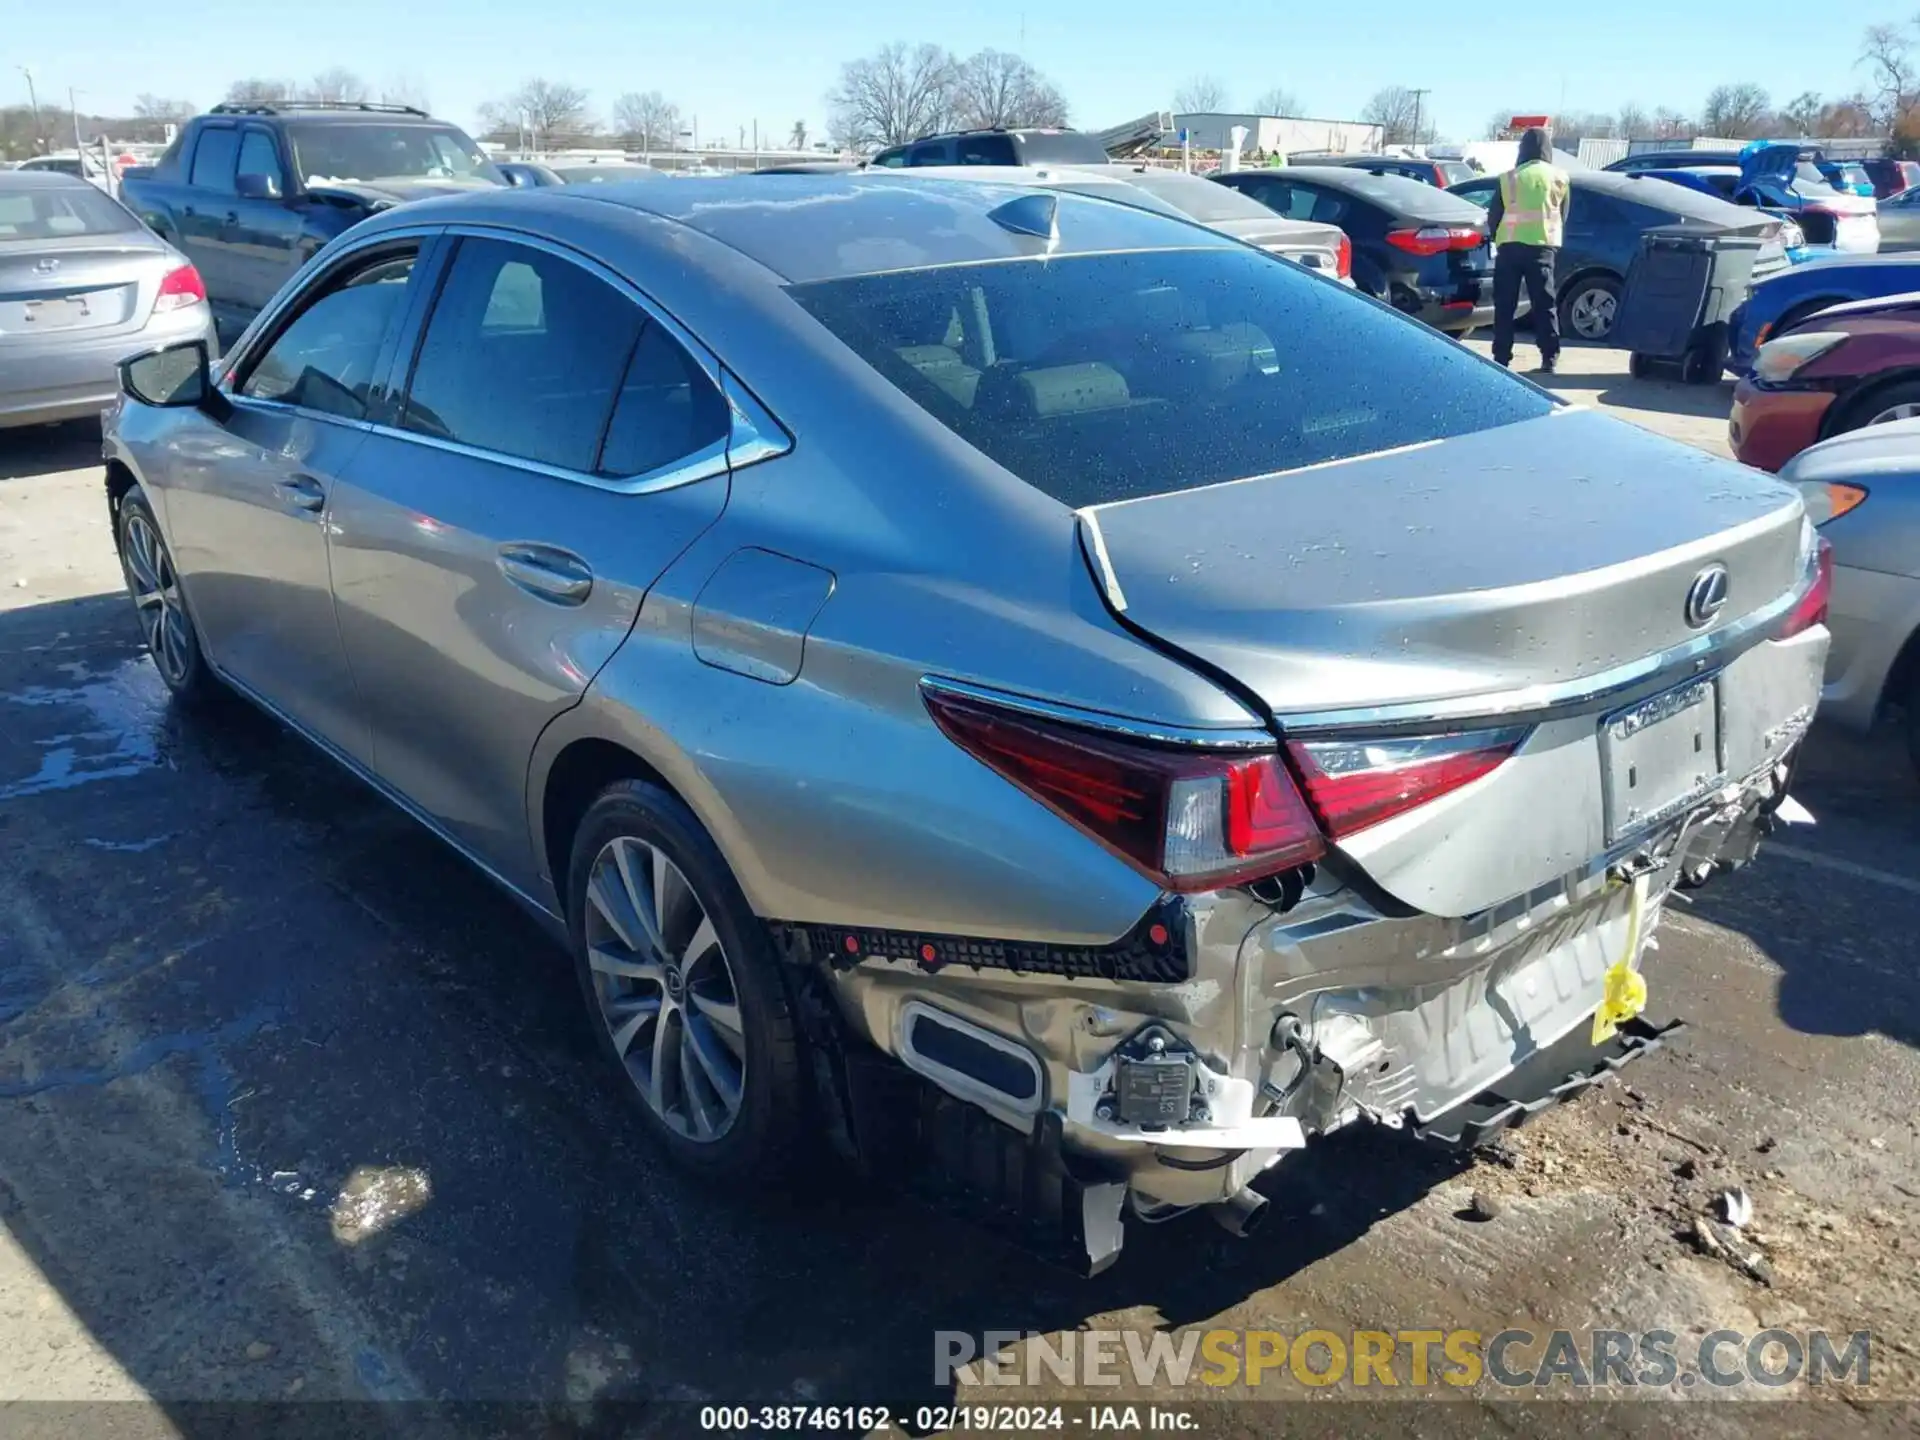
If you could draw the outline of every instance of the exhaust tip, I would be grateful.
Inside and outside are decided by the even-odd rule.
[[[1209,1211],[1221,1226],[1236,1237],[1247,1238],[1261,1227],[1269,1208],[1269,1201],[1248,1186],[1227,1199],[1209,1207]]]

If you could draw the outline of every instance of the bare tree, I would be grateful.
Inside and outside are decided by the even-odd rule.
[[[249,78],[233,82],[228,88],[225,97],[227,103],[245,105],[262,105],[290,99],[296,88],[288,81],[259,78]]]
[[[583,87],[536,78],[527,81],[511,95],[480,107],[489,134],[515,135],[524,125],[534,149],[545,149],[556,139],[564,140],[591,134],[593,126],[587,110],[588,93]]]
[[[1654,138],[1690,138],[1699,133],[1698,128],[1693,120],[1684,114],[1669,107],[1658,107],[1653,114],[1651,122]]]
[[[789,148],[796,150],[804,150],[807,145],[809,134],[805,120],[796,120],[789,134]]]
[[[1882,125],[1890,127],[1912,96],[1915,83],[1915,69],[1908,39],[1899,26],[1886,24],[1869,26],[1864,33],[1858,63],[1869,70],[1876,118]]]
[[[1864,94],[1857,94],[1825,104],[1811,133],[1821,138],[1864,138],[1875,134],[1878,129],[1871,100]]]
[[[1361,120],[1382,126],[1384,144],[1418,143],[1417,129],[1425,129],[1421,113],[1420,97],[1408,87],[1394,85],[1377,91],[1362,109]]]
[[[951,127],[958,63],[949,50],[928,43],[912,47],[897,41],[864,58],[843,63],[837,83],[827,96],[831,136],[845,149],[870,149],[899,144]]]
[[[1652,133],[1652,122],[1645,111],[1636,104],[1631,102],[1621,107],[1614,121],[1614,134],[1618,137],[1627,139],[1644,138]]]
[[[190,118],[195,112],[196,107],[189,101],[163,97],[142,93],[136,99],[134,111],[136,117],[143,120],[178,123]]]
[[[658,91],[622,94],[614,103],[612,113],[615,130],[627,143],[643,150],[674,149],[681,126],[681,110]]]
[[[1701,131],[1707,135],[1735,139],[1751,138],[1761,133],[1770,114],[1770,100],[1765,89],[1751,82],[1717,85],[1708,95],[1701,114]]]
[[[427,88],[424,81],[417,73],[402,72],[388,77],[379,88],[380,103],[407,106],[423,111],[431,109]]]
[[[1216,76],[1203,75],[1190,78],[1174,95],[1174,110],[1183,114],[1198,114],[1219,113],[1227,110],[1228,100],[1226,88]]]
[[[1583,138],[1606,138],[1617,134],[1615,117],[1607,113],[1570,110],[1553,117],[1551,126],[1552,140],[1555,147],[1575,152]]]
[[[302,91],[302,98],[315,101],[357,103],[366,101],[371,93],[366,83],[356,73],[341,67],[334,67],[317,74]]]
[[[1067,123],[1067,105],[1058,89],[1021,57],[1005,52],[988,49],[978,52],[959,65],[954,82],[953,99],[955,122],[966,128],[1062,127]]]
[[[1281,117],[1291,117],[1300,115],[1302,107],[1294,93],[1282,87],[1276,86],[1264,92],[1254,101],[1253,113],[1264,116]]]

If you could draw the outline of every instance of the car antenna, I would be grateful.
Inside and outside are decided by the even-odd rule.
[[[1050,250],[1058,241],[1057,213],[1059,200],[1054,194],[1036,193],[1011,200],[989,212],[987,218],[1009,232],[1045,239]]]

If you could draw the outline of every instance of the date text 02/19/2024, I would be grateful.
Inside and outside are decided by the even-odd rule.
[[[709,1406],[700,1411],[701,1430],[723,1433],[841,1430],[863,1435],[910,1427],[914,1434],[928,1434],[948,1431],[1059,1432],[1070,1430],[1183,1432],[1197,1429],[1198,1418],[1187,1410],[1160,1406],[1101,1405],[1071,1408],[1058,1405],[950,1405],[921,1406],[898,1414],[886,1406]]]

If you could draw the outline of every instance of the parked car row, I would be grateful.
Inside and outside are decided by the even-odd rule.
[[[1730,200],[1783,213],[1796,221],[1807,243],[1853,253],[1875,253],[1880,243],[1875,183],[1856,163],[1830,163],[1817,148],[1793,143],[1755,141],[1737,151],[1669,150],[1630,155],[1607,166],[1609,172],[1639,174],[1684,170],[1717,189],[1725,172],[1732,171]]]

